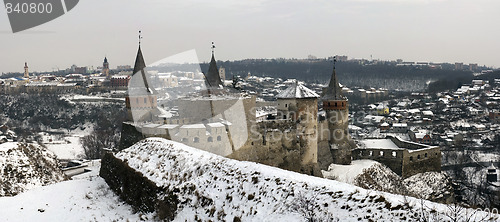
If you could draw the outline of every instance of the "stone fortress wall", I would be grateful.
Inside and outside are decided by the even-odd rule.
[[[386,137],[400,148],[389,148],[385,147],[373,148],[365,148],[359,147],[353,150],[353,159],[369,159],[377,161],[387,166],[396,173],[404,178],[420,173],[432,171],[441,172],[441,152],[439,146],[430,146],[401,140],[396,137]]]

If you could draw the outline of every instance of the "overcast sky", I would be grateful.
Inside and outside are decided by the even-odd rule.
[[[102,65],[103,58],[107,55],[112,69],[118,65],[133,65],[137,48],[138,29],[143,31],[142,49],[147,64],[183,51],[195,49],[200,61],[210,60],[210,45],[213,40],[216,45],[216,59],[221,60],[235,60],[249,58],[305,58],[309,55],[324,57],[335,55],[346,55],[350,58],[370,58],[386,60],[402,59],[406,61],[461,62],[500,67],[500,1],[496,0],[293,0],[250,0],[246,1],[228,0],[80,0],[79,4],[68,13],[48,23],[21,33],[12,34],[5,9],[0,7],[0,72],[22,72],[25,60],[33,71],[50,71],[55,68],[63,69],[72,65],[96,67]]]

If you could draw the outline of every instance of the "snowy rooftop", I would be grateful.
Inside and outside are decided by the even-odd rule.
[[[201,124],[190,124],[184,125],[180,128],[185,129],[185,128],[192,129],[204,129],[206,128],[205,125],[200,123]]]
[[[403,149],[399,147],[390,139],[366,139],[360,141],[364,146],[365,144],[365,148],[374,149]]]
[[[299,83],[294,83],[293,85],[281,92],[276,96],[277,98],[288,99],[292,99],[297,98],[295,99],[302,98],[319,98],[320,96],[310,89]]]

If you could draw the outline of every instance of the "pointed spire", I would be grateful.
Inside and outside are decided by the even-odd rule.
[[[28,68],[27,62],[25,62],[25,67],[23,68]]]
[[[139,35],[139,45],[135,63],[133,72],[132,76],[133,76],[139,73],[141,75],[144,86],[146,89],[148,93],[156,93],[156,91],[154,91],[154,89],[149,88],[148,80],[146,74],[146,69],[145,71],[146,66],[142,53],[140,43],[141,36]],[[139,31],[139,33],[140,35],[141,31]]]
[[[334,63],[332,76],[331,77],[329,84],[323,97],[324,100],[342,100],[346,98],[342,95],[342,88],[340,87],[336,73],[336,57],[334,57],[333,63]]]
[[[139,46],[135,62],[133,73],[132,75],[134,75],[145,68],[146,68],[145,62],[143,57],[140,45]]]
[[[105,55],[104,63],[108,63],[107,57]]]
[[[216,88],[218,88],[223,85],[220,76],[219,71],[217,67],[216,61],[214,56],[214,52],[215,46],[213,41],[212,44],[212,55],[207,74],[205,76],[207,83],[207,87]]]

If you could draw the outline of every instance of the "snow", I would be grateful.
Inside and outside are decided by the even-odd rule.
[[[299,83],[296,83],[291,86],[278,94],[276,98],[286,99],[301,98],[319,98],[320,96],[310,89]]]
[[[366,139],[358,141],[366,147],[364,148],[375,149],[403,149],[399,147],[390,139]]]
[[[350,184],[355,184],[355,178],[362,174],[364,170],[371,167],[375,164],[378,164],[378,162],[371,160],[355,160],[350,164],[352,165],[348,165],[330,164],[328,171],[322,171],[324,178],[334,179],[338,181]]]
[[[36,144],[31,144],[12,142],[8,142],[0,145],[0,196],[11,196],[16,195],[30,189],[50,184],[64,180],[64,176],[58,165],[55,155],[43,147]]]
[[[13,197],[4,197],[0,198],[0,209],[2,209],[0,216],[0,221],[127,221],[151,220],[151,216],[147,215],[135,214],[131,207],[121,202],[118,198],[109,188],[105,181],[94,174],[90,175],[86,175],[80,178],[34,189]],[[99,165],[97,163],[94,169],[98,169]]]
[[[78,135],[74,135],[72,136],[64,137],[64,141],[59,141],[50,143],[46,143],[45,146],[56,155],[58,159],[77,159],[81,158],[84,154],[84,152],[80,139],[82,136]]]
[[[324,221],[332,219],[342,221],[370,220],[381,221],[418,220],[414,213],[418,211],[419,206],[435,210],[437,219],[444,219],[448,207],[444,205],[371,190],[367,190],[341,182],[301,174],[251,162],[232,160],[175,142],[160,138],[148,138],[116,154],[115,157],[122,160],[145,177],[167,192],[175,190],[175,194],[179,199],[179,204],[174,221],[194,221],[195,217],[203,221],[232,221],[236,216],[243,221],[271,221],[275,220],[302,221],[309,219]],[[351,172],[346,174],[356,174],[375,163],[368,161],[355,161]],[[408,201],[410,208],[404,207]],[[346,176],[346,180],[351,179]]]
[[[6,152],[11,149],[17,148],[17,146],[18,146],[16,142],[8,142],[6,143],[0,144],[0,152]]]

